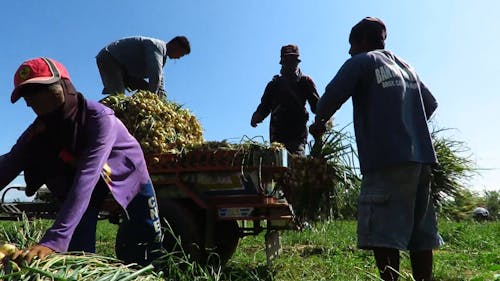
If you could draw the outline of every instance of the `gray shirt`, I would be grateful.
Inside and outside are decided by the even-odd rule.
[[[428,127],[426,123],[437,107],[437,102],[428,89],[421,81],[413,69],[405,62],[387,50],[376,50],[370,52],[358,54],[347,60],[327,87],[317,106],[316,117],[326,120],[330,118],[348,98],[352,96],[355,134],[358,150],[361,172],[375,171],[391,165],[408,162],[427,163],[436,163],[437,161]]]
[[[166,62],[167,56],[167,42],[158,39],[146,37],[137,36],[120,39],[114,42],[105,47],[105,48],[121,65],[127,73],[130,76],[142,79],[146,78],[149,83],[149,90],[154,93],[156,93],[164,88],[163,81],[163,68]]]

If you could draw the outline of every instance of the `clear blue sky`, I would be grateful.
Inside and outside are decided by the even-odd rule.
[[[257,128],[250,127],[249,122],[267,83],[279,70],[279,50],[282,45],[290,43],[298,44],[301,52],[301,70],[314,79],[320,94],[345,60],[349,58],[347,38],[351,27],[365,16],[379,17],[386,23],[388,30],[387,48],[411,63],[440,102],[435,118],[439,127],[454,128],[453,137],[468,144],[479,168],[487,169],[470,184],[475,190],[498,189],[500,177],[499,120],[499,100],[497,80],[500,76],[500,63],[496,54],[500,46],[499,1],[477,1],[428,0],[420,1],[342,1],[320,0],[308,1],[258,0],[250,1],[228,0],[168,0],[129,1],[125,0],[49,1],[27,0],[22,1],[2,1],[0,9],[1,18],[0,93],[4,95],[0,107],[3,134],[0,140],[0,154],[6,153],[35,116],[22,100],[14,105],[10,103],[10,94],[13,88],[13,75],[20,63],[29,58],[47,56],[60,61],[67,67],[76,87],[89,99],[100,100],[102,87],[94,57],[100,49],[108,43],[126,36],[141,35],[168,40],[177,35],[186,35],[191,41],[192,53],[177,61],[168,60],[165,69],[166,89],[170,99],[183,104],[197,116],[205,130],[205,139],[238,141],[245,136],[268,140],[268,119]],[[334,117],[336,126],[343,127],[352,122],[352,106],[348,102]]]

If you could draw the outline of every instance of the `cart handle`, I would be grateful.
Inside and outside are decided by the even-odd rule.
[[[10,186],[12,187],[8,187],[5,191],[4,190],[1,198],[1,202],[0,203],[3,204],[5,203],[5,196],[8,191],[12,189],[15,189],[21,191],[25,191],[26,189],[26,187],[24,186]]]

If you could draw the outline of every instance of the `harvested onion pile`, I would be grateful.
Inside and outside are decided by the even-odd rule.
[[[284,163],[282,154],[286,152],[283,145],[279,143],[260,143],[252,141],[242,142],[238,144],[234,143],[230,143],[225,141],[210,141],[188,147],[180,153],[158,154],[152,154],[146,155],[146,161],[150,169],[157,172],[165,169],[214,167],[229,167],[233,166],[244,167],[277,166],[281,167]]]
[[[200,123],[194,115],[188,110],[181,107],[180,105],[162,98],[157,95],[147,91],[138,91],[129,96],[121,95],[114,95],[104,98],[101,102],[115,111],[115,115],[122,121],[129,131],[140,143],[145,154],[169,153],[181,151],[184,146],[191,146],[203,143],[203,131]]]
[[[119,280],[122,281],[153,281],[166,280],[159,274],[155,273],[153,266],[139,267],[133,264],[125,265],[116,259],[89,254],[54,254],[49,256],[43,260],[36,259],[29,264],[24,263],[19,266],[11,260],[4,260],[4,267],[0,269],[0,276],[1,280],[38,280],[79,281]]]
[[[56,280],[65,281],[90,280],[94,281],[99,280],[140,280],[144,281],[149,280],[165,280],[160,278],[160,274],[156,274],[152,265],[144,267],[140,267],[134,264],[125,265],[113,258],[99,256],[92,254],[75,253],[61,254],[52,254],[43,260],[35,259],[29,264],[25,262],[18,264],[10,259],[13,254],[17,251],[16,245],[9,243],[5,243],[0,246],[0,280]]]

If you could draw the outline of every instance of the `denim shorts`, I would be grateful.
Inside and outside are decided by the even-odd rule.
[[[443,241],[438,232],[436,215],[430,192],[431,169],[429,165],[414,163],[406,163],[400,165],[387,168],[377,172],[367,173],[363,176],[360,194],[358,200],[358,247],[362,249],[372,249],[378,247],[415,251],[431,250],[442,245]]]

